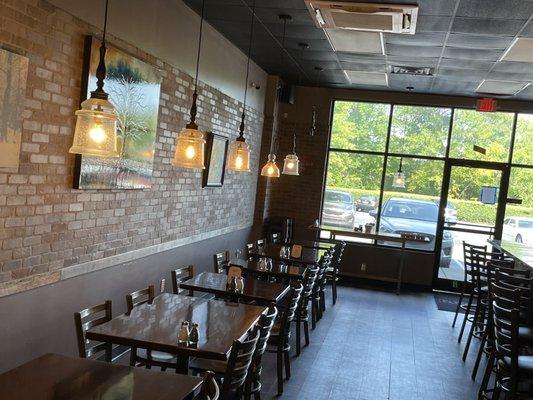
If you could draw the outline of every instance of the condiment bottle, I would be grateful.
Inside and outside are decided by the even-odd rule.
[[[192,328],[190,332],[189,339],[190,344],[194,346],[195,346],[198,344],[199,340],[199,332],[198,328],[199,324],[195,322],[192,323]]]
[[[183,343],[188,343],[189,339],[189,333],[190,335],[189,328],[189,322],[187,321],[183,321],[178,335],[178,342]]]

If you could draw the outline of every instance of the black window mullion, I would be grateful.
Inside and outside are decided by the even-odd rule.
[[[380,193],[378,205],[378,211],[376,217],[376,225],[375,229],[376,233],[379,233],[379,229],[381,217],[382,203],[383,202],[384,190],[387,169],[390,138],[392,121],[394,109],[394,104],[391,104],[390,109],[389,119],[387,131],[387,135],[385,145],[385,152],[383,162],[382,179],[381,177]]]

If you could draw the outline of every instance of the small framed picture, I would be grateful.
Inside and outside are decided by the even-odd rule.
[[[210,132],[206,133],[205,159],[206,167],[203,173],[203,180],[202,187],[222,187],[224,179],[226,158],[228,145],[228,140],[226,137]]]

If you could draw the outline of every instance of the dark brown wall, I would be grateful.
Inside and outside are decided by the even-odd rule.
[[[283,176],[279,179],[272,179],[268,193],[264,197],[269,199],[267,216],[278,215],[287,216],[295,219],[296,238],[313,238],[315,233],[305,228],[320,216],[322,192],[326,169],[326,162],[329,137],[329,127],[332,104],[335,99],[370,101],[404,104],[447,106],[474,108],[477,100],[473,98],[390,92],[377,92],[309,87],[297,87],[294,104],[282,104],[280,109],[279,142],[278,158],[281,166],[284,156],[291,151],[293,131],[297,133],[297,152],[301,161],[301,169],[300,176]],[[396,266],[397,251],[383,248],[353,244],[348,247],[342,269],[343,273],[350,275],[359,274],[362,261],[368,263],[366,275],[390,275],[392,266]],[[406,282],[431,286],[434,255],[414,252],[407,257],[405,276]],[[533,111],[533,104],[529,102],[502,101],[498,102],[502,111]],[[308,135],[313,105],[317,109],[318,134],[312,138]]]
[[[77,356],[77,349],[73,313],[87,307],[101,303],[108,299],[113,300],[113,315],[117,315],[126,311],[125,295],[135,290],[154,284],[158,292],[160,278],[166,278],[166,290],[171,292],[170,269],[191,264],[195,265],[195,273],[207,270],[211,271],[213,267],[212,254],[227,249],[233,250],[244,247],[249,235],[249,228],[153,255],[114,267],[83,275],[56,283],[0,298],[0,373],[49,352],[73,356]]]

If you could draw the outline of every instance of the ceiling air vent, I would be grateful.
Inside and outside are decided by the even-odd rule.
[[[391,66],[389,71],[393,74],[405,74],[409,75],[428,76],[432,76],[434,72],[433,68],[429,67],[421,67],[401,66]]]
[[[410,34],[415,34],[418,11],[418,5],[398,4],[356,3],[352,2],[338,1],[304,0],[318,28],[343,29]]]

